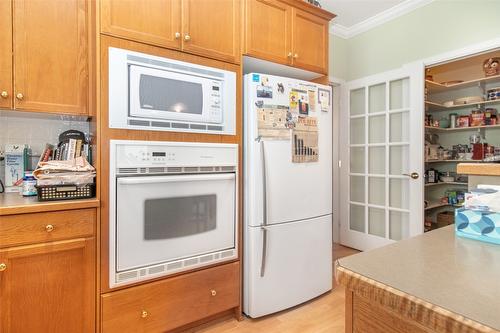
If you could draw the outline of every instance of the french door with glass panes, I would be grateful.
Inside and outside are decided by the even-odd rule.
[[[394,242],[423,232],[423,139],[423,113],[423,77],[416,65],[399,70],[384,73],[347,83],[345,97],[348,112],[342,116],[341,137],[341,161],[345,161],[341,167],[341,213],[340,240],[342,244],[361,250],[367,250]]]

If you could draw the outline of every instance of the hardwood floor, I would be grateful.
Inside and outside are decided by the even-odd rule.
[[[196,329],[187,331],[194,333],[328,333],[343,333],[345,313],[344,304],[345,299],[343,286],[335,286],[333,291],[319,297],[297,307],[258,319],[254,319],[246,318],[240,322],[232,318],[221,320],[216,322],[212,322]],[[333,252],[333,260],[360,252],[334,243]]]

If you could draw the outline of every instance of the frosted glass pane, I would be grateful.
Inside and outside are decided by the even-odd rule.
[[[372,204],[384,206],[385,204],[385,178],[377,177],[370,177],[369,180],[369,203]]]
[[[363,176],[350,176],[350,201],[358,202],[361,203],[365,203],[365,177]]]
[[[355,205],[351,204],[350,207],[350,220],[349,218],[350,229],[356,231],[363,232],[364,234],[365,230],[365,210],[364,206]]]
[[[364,144],[365,142],[365,118],[363,117],[364,118],[359,118],[351,119],[350,122],[350,143],[353,144]]]
[[[409,192],[409,179],[389,179],[389,206],[394,208],[409,209],[409,202],[408,198]]]
[[[386,95],[386,85],[387,84],[384,83],[369,87],[369,113],[379,112],[387,110],[386,109],[386,99],[385,101]]]
[[[369,208],[368,217],[368,233],[374,235],[382,237],[385,237],[385,210],[376,208]]]
[[[408,108],[409,104],[409,82],[408,78],[394,81],[390,82],[390,108],[391,110],[404,108]]]
[[[365,173],[365,148],[361,147],[350,148],[350,172],[353,173]]]
[[[404,212],[390,211],[389,216],[389,235],[390,239],[395,240],[400,240],[409,237],[409,214]]]
[[[384,143],[385,141],[385,115],[381,115],[383,116],[373,116],[369,117],[369,143]]]
[[[389,155],[390,166],[389,170],[391,175],[400,175],[404,173],[408,173],[409,159],[409,150],[407,144],[402,146],[391,146]]]
[[[365,88],[359,88],[361,89],[352,90],[350,94],[350,114],[352,115],[356,115],[365,114]]]
[[[370,147],[369,150],[369,158],[368,156],[369,164],[369,173],[372,174],[385,174],[385,147],[383,146],[381,147]]]
[[[390,142],[405,142],[409,141],[409,112],[404,112],[400,113],[390,114]]]

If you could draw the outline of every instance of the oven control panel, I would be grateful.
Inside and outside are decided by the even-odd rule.
[[[233,144],[191,143],[179,142],[180,143],[168,142],[123,141],[119,140],[112,140],[111,145],[115,152],[115,162],[117,168],[136,167],[163,166],[219,166],[223,165],[232,166],[237,166],[238,156],[237,149],[237,145]],[[122,141],[123,144],[117,143]]]

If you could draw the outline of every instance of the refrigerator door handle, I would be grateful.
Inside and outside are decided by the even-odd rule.
[[[267,178],[266,169],[265,146],[264,141],[259,137],[259,141],[261,148],[262,177],[263,197],[263,222],[261,226],[263,233],[262,251],[262,255],[260,275],[262,278],[265,274],[266,263],[267,251],[267,234],[268,230],[267,225],[268,224],[267,217]]]

